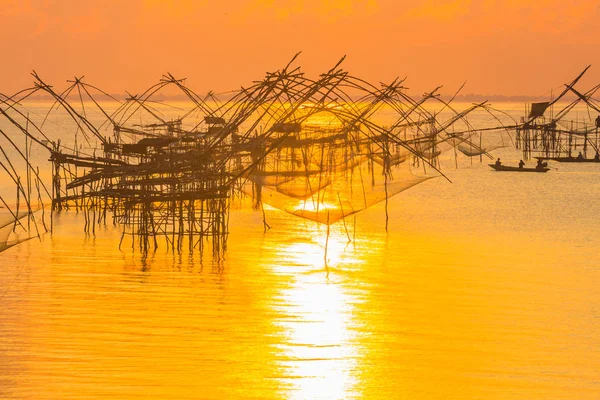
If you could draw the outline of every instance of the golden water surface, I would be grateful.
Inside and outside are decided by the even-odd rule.
[[[385,232],[383,203],[333,226],[325,255],[326,227],[276,210],[265,211],[272,230],[262,233],[262,213],[245,208],[231,212],[229,248],[223,260],[169,252],[163,247],[146,257],[126,246],[118,250],[119,230],[109,226],[86,238],[81,217],[71,211],[55,216],[55,233],[12,248],[0,255],[0,399],[216,399],[220,398],[511,399],[595,399],[600,397],[600,226],[600,169],[595,165],[551,164],[555,169],[546,174],[496,173],[483,164],[468,168],[448,172],[453,184],[438,178],[426,182],[389,200],[390,230]]]

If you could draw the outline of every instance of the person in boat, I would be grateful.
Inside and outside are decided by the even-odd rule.
[[[501,166],[501,163],[500,158],[498,158],[495,163],[495,164],[497,167]]]
[[[579,161],[584,160],[584,158],[581,152],[580,151],[576,159]]]
[[[519,164],[519,168],[524,168],[525,162],[522,160],[520,160]]]
[[[600,154],[597,150],[594,158],[594,160],[598,162],[599,160],[600,162]]]
[[[597,129],[598,128],[600,128],[600,115],[598,115],[595,121]]]
[[[543,159],[539,158],[538,159],[537,164],[535,169],[542,170],[547,167],[548,163],[547,162],[543,162]]]

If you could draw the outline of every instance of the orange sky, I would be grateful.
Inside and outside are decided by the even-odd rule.
[[[188,84],[197,91],[233,89],[263,77],[264,73],[281,67],[298,51],[303,51],[299,61],[307,73],[316,74],[330,67],[343,55],[347,55],[344,67],[351,73],[376,83],[408,75],[407,85],[416,93],[442,84],[446,93],[452,92],[466,79],[467,85],[463,93],[518,95],[542,95],[572,78],[586,66],[592,64],[583,88],[600,82],[600,3],[596,0],[559,1],[481,0],[410,0],[328,0],[320,1],[298,0],[102,0],[0,0],[0,55],[0,92],[7,94],[31,85],[30,71],[34,69],[49,83],[63,87],[65,80],[77,75],[85,75],[87,81],[113,93],[138,92],[157,81],[165,71],[188,79]]]

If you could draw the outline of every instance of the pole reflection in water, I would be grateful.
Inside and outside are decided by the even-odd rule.
[[[591,166],[570,166],[572,171],[538,178],[498,176],[490,185],[486,165],[452,175],[453,186],[429,181],[389,201],[391,230],[385,234],[383,204],[359,214],[354,237],[354,221],[348,220],[350,245],[342,222],[332,224],[325,266],[326,226],[270,210],[266,216],[272,229],[263,235],[261,213],[246,209],[233,211],[226,259],[221,263],[160,249],[144,258],[128,249],[117,251],[120,231],[110,226],[87,239],[81,234],[80,215],[68,211],[55,220],[56,233],[40,242],[31,240],[4,252],[0,261],[0,293],[4,293],[0,315],[0,399],[245,399],[329,398],[400,399],[598,399],[598,338],[600,334],[600,305],[597,220],[590,216],[600,214],[597,203],[589,202],[590,193],[597,198],[599,186],[590,185]],[[566,187],[567,179],[570,189],[559,196],[547,188]]]

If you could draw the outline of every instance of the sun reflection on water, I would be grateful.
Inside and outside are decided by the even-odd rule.
[[[337,273],[340,264],[347,255],[347,240],[343,233],[333,229],[328,239],[325,229],[314,224],[312,241],[290,243],[281,247],[279,257],[282,262],[273,268],[277,274],[289,274],[291,283],[280,292],[280,301],[276,305],[277,312],[285,317],[276,322],[283,332],[283,338],[277,347],[281,352],[280,364],[283,371],[282,380],[289,389],[286,398],[344,398],[355,397],[357,382],[356,372],[359,353],[357,346],[357,321],[354,316],[356,303],[360,300],[344,285],[344,277]],[[327,244],[327,264],[324,259]]]

